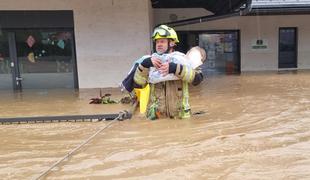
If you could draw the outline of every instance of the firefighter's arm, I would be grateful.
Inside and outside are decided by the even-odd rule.
[[[183,81],[185,81],[194,85],[195,86],[201,83],[203,79],[203,75],[201,71],[199,70],[193,69],[185,65],[173,63],[171,63],[173,62],[169,63],[169,73],[171,73],[176,74],[174,75],[178,77]]]
[[[151,58],[147,58],[142,61],[137,68],[134,77],[134,83],[135,83],[140,86],[144,87],[146,86],[148,81],[149,71],[150,67],[156,67],[156,68],[160,66],[161,65],[161,61],[158,59],[154,57],[149,57]]]

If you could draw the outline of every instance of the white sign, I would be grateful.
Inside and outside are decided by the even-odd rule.
[[[268,41],[265,39],[256,39],[252,40],[251,46],[252,50],[267,50],[268,48]]]

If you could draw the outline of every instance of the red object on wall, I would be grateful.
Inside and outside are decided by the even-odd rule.
[[[227,61],[226,64],[226,74],[233,74],[234,72],[234,63],[231,61]]]

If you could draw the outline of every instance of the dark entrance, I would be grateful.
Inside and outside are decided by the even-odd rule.
[[[288,27],[284,28],[279,28],[279,60],[278,67],[281,68],[297,68],[297,28],[295,27]]]

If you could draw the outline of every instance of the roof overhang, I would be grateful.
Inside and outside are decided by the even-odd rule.
[[[280,15],[303,14],[310,14],[310,0],[253,0],[151,0],[153,8],[203,8],[214,13],[211,15],[198,17],[177,21],[164,23],[173,27],[199,23],[221,19],[236,16],[266,15]]]
[[[216,15],[220,15],[229,13],[234,12],[239,8],[241,4],[243,4],[247,2],[247,0],[151,0],[152,6],[154,8],[203,8],[211,12]]]
[[[310,12],[310,0],[291,0],[287,1],[279,0],[252,0],[250,4],[249,11],[250,12],[246,15],[282,15],[303,14],[309,14]]]

